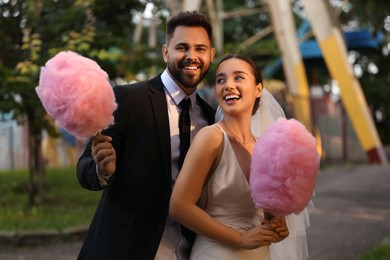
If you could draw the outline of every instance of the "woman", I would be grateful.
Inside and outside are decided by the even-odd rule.
[[[217,66],[215,92],[220,107],[225,115],[220,122],[199,131],[191,145],[176,183],[171,197],[170,212],[171,217],[194,231],[198,234],[191,253],[191,259],[270,259],[269,246],[286,238],[288,234],[285,218],[275,218],[270,221],[264,220],[255,207],[250,195],[249,176],[251,157],[256,139],[251,132],[251,118],[258,107],[263,88],[260,70],[253,61],[243,56],[237,55],[226,55]]]

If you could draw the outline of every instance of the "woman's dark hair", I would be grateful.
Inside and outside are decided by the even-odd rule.
[[[197,27],[201,27],[205,29],[208,35],[210,42],[212,42],[212,27],[209,20],[207,16],[196,11],[188,11],[184,12],[181,12],[174,16],[168,21],[166,31],[166,42],[168,45],[173,36],[175,30],[177,26]]]
[[[229,54],[227,55],[226,55],[221,59],[217,65],[216,69],[218,69],[219,65],[223,62],[227,60],[235,58],[238,59],[242,60],[248,63],[250,66],[252,70],[252,72],[255,78],[255,83],[257,84],[261,83],[263,87],[263,79],[260,68],[257,65],[253,60],[246,56],[239,54]],[[255,101],[252,112],[252,115],[255,114],[259,106],[260,97],[257,97]]]

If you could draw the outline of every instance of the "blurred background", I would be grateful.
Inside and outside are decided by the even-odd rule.
[[[209,15],[214,24],[214,45],[217,49],[217,59],[226,53],[240,53],[248,55],[258,63],[266,79],[265,86],[278,100],[289,118],[296,118],[305,124],[317,137],[322,158],[326,162],[383,162],[379,155],[370,155],[370,149],[386,150],[390,143],[390,40],[390,9],[387,0],[365,1],[358,0],[344,1],[339,0],[321,1],[321,14],[311,20],[309,12],[316,13],[303,5],[305,1],[260,1],[248,0],[239,2],[231,0],[201,1],[121,1],[85,0],[81,1],[39,0],[0,0],[0,94],[0,169],[27,168],[30,160],[43,160],[44,165],[53,166],[74,165],[84,140],[77,140],[62,129],[57,129],[42,107],[34,90],[38,84],[40,69],[49,59],[62,50],[72,50],[94,60],[108,73],[113,86],[146,79],[162,71],[165,65],[161,56],[161,47],[165,39],[165,25],[170,16],[180,10],[197,9]],[[334,31],[339,30],[342,42],[335,47],[340,48],[341,55],[330,53],[320,41],[333,35],[313,30],[320,25],[329,27]],[[349,66],[356,80],[351,88],[340,86],[341,79],[332,71],[332,62]],[[201,93],[212,105],[216,105],[213,95],[213,67],[201,86]],[[374,126],[360,135],[355,117],[365,117],[359,121],[363,125]],[[343,100],[343,94],[351,96],[357,102]],[[375,141],[365,146],[363,139],[371,139]],[[33,158],[41,153],[42,159]],[[370,117],[359,115],[368,112]],[[359,96],[363,92],[363,101]],[[343,59],[345,54],[347,64]]]
[[[217,51],[217,60],[226,53],[240,53],[250,56],[262,69],[265,80],[265,86],[281,104],[288,118],[295,118],[303,123],[316,138],[323,165],[349,163],[387,164],[390,150],[390,9],[388,0],[277,0],[263,1],[248,0],[242,1],[230,0],[178,1],[174,0],[156,1],[134,0],[0,0],[0,170],[7,172],[21,169],[28,173],[27,187],[19,190],[29,193],[28,205],[36,205],[36,197],[43,194],[48,169],[69,167],[71,173],[85,142],[58,128],[44,110],[35,92],[39,79],[40,68],[59,51],[71,50],[96,61],[109,75],[112,86],[144,80],[162,72],[165,67],[160,50],[165,40],[165,25],[170,16],[181,10],[198,10],[208,15],[213,23],[213,43]],[[212,66],[199,91],[212,105],[216,106],[213,91],[215,66]]]

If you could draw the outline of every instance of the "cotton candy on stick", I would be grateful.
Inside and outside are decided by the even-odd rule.
[[[265,217],[269,219],[273,216],[285,216],[293,213],[298,214],[306,207],[312,196],[316,183],[316,178],[319,170],[320,162],[320,158],[316,148],[316,140],[306,129],[301,123],[293,119],[288,120],[284,118],[279,118],[276,122],[272,124],[256,142],[252,158],[250,173],[250,185],[252,198],[257,208],[262,208],[265,213]]]
[[[99,65],[94,61],[71,51],[64,51],[59,53],[51,59],[41,68],[39,84],[36,88],[36,92],[48,114],[55,119],[56,124],[60,127],[65,129],[70,133],[78,137],[87,137],[92,136],[111,125],[114,121],[113,113],[117,106],[112,88],[109,82],[107,73],[101,69]]]

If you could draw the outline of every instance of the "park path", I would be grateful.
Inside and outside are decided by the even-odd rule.
[[[316,191],[316,195],[313,199],[316,208],[310,218],[311,226],[308,230],[308,241],[310,260],[355,260],[359,254],[378,245],[390,234],[390,166],[370,165],[361,165],[359,166],[335,166],[322,170],[318,177]],[[0,250],[0,260],[75,260],[81,245],[81,241],[62,244],[58,244],[33,248],[23,248]]]

